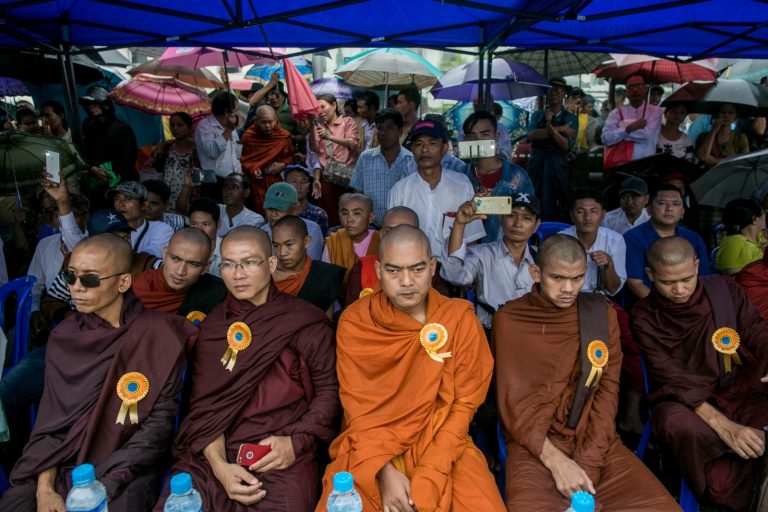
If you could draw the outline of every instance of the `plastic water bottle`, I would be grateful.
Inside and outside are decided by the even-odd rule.
[[[333,490],[329,496],[327,502],[327,512],[362,512],[363,508],[361,498],[355,490],[353,476],[347,472],[340,472],[334,475],[333,482]]]
[[[94,466],[90,464],[83,464],[76,467],[71,474],[72,480],[72,488],[66,498],[66,512],[107,512],[107,495],[105,487],[99,481],[95,479],[95,473]]]
[[[180,473],[175,475],[171,478],[170,485],[171,494],[168,498],[164,507],[164,512],[202,512],[202,500],[200,494],[193,488],[191,476],[187,473]]]
[[[566,512],[594,512],[595,505],[593,496],[589,493],[578,491],[573,494],[571,500],[571,504]]]

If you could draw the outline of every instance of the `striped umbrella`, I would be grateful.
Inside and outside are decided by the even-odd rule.
[[[201,90],[170,77],[157,76],[142,74],[120,83],[108,94],[115,102],[121,105],[131,107],[153,115],[170,115],[177,112],[185,112],[194,118],[210,114],[210,103],[205,93]]]
[[[612,58],[606,53],[590,53],[561,50],[532,50],[502,55],[504,59],[525,64],[535,69],[547,78],[554,77],[562,77],[590,73],[603,62]]]

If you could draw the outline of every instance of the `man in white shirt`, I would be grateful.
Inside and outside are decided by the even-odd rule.
[[[168,224],[160,221],[149,221],[144,219],[144,203],[148,198],[148,193],[145,187],[137,181],[126,181],[106,192],[106,198],[113,201],[115,210],[123,215],[132,229],[130,242],[134,252],[139,253],[144,252],[162,259],[163,250],[169,241],[174,232]]]
[[[237,101],[231,93],[223,91],[215,95],[211,103],[211,114],[200,121],[195,128],[195,141],[199,162],[205,174],[204,184],[209,190],[208,196],[218,197],[221,184],[226,177],[234,172],[241,172],[240,159],[242,147],[238,142],[238,135],[235,129],[238,123],[237,108]]]
[[[260,227],[266,222],[263,216],[245,207],[246,198],[250,195],[251,191],[250,177],[246,175],[236,173],[232,173],[223,181],[222,194],[223,204],[219,204],[220,212],[220,221],[218,231],[218,236],[222,237],[235,227],[242,225],[252,225],[256,227]]]
[[[622,235],[628,230],[641,224],[647,221],[650,217],[646,209],[649,199],[649,193],[647,185],[643,179],[636,177],[631,177],[624,180],[619,189],[620,207],[607,213],[602,225],[607,228],[611,229]]]
[[[371,149],[375,137],[376,119],[376,115],[379,109],[379,98],[373,91],[363,91],[356,100],[358,114],[362,119],[362,124],[364,131],[365,149]]]
[[[649,86],[642,75],[636,74],[630,76],[626,81],[628,104],[615,108],[609,115],[603,128],[601,137],[603,143],[607,146],[613,146],[626,140],[634,142],[632,160],[643,158],[656,154],[656,149],[663,113],[661,108],[646,102],[645,99]]]
[[[540,207],[539,200],[530,194],[518,193],[513,198],[511,214],[502,216],[501,222],[502,238],[495,242],[469,246],[463,240],[464,228],[468,223],[478,219],[483,220],[485,216],[477,215],[474,201],[467,201],[459,207],[448,243],[448,256],[440,271],[443,278],[455,285],[465,287],[474,285],[478,306],[478,316],[486,329],[491,329],[492,316],[500,306],[529,292],[534,282],[528,267],[535,263],[528,242],[540,225]]]
[[[418,172],[410,175],[396,183],[390,191],[388,198],[388,208],[399,206],[406,206],[417,212],[420,226],[429,238],[433,255],[442,263],[447,259],[446,246],[456,213],[460,205],[474,197],[474,190],[468,177],[464,174],[442,170],[441,161],[448,149],[446,129],[442,123],[434,121],[420,121],[413,125],[408,137],[411,149],[417,164]],[[466,226],[464,237],[466,244],[480,239],[486,234],[481,220],[474,220]]]
[[[209,261],[208,273],[220,277],[221,254],[220,253],[221,237],[217,236],[217,232],[221,222],[221,212],[218,204],[212,199],[205,197],[201,197],[190,203],[189,212],[190,226],[200,229],[208,236],[211,241],[212,249]]]
[[[582,291],[603,291],[610,295],[615,295],[620,291],[626,281],[626,245],[621,235],[607,228],[601,226],[605,213],[603,196],[600,192],[592,189],[582,189],[576,191],[572,197],[571,215],[574,225],[560,233],[577,238],[588,254],[588,266]]]

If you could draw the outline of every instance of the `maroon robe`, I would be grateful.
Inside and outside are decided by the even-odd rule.
[[[742,286],[764,320],[768,323],[768,248],[765,249],[763,259],[751,263],[745,267],[738,273],[735,276],[736,281]]]
[[[654,430],[664,445],[671,449],[684,476],[697,497],[711,500],[725,510],[747,510],[755,484],[758,462],[739,458],[693,410],[704,402],[708,402],[731,420],[760,430],[768,424],[768,385],[760,383],[760,378],[768,373],[768,329],[743,290],[730,279],[714,275],[701,277],[693,296],[685,304],[675,304],[653,290],[649,296],[636,304],[632,313],[632,327],[636,341],[645,358],[651,387],[650,397]],[[704,289],[706,280],[721,280],[729,293],[735,309],[735,329],[740,335],[741,342],[738,352],[742,365],[735,365],[731,374],[724,371],[723,354],[716,351],[711,341],[713,332],[724,325],[716,325],[711,304]]]
[[[266,303],[260,306],[228,296],[225,302],[215,308],[201,325],[200,337],[189,356],[188,377],[191,382],[190,410],[183,422],[174,444],[175,465],[172,472],[185,471],[192,475],[194,485],[203,497],[203,509],[220,512],[241,511],[300,512],[313,509],[316,502],[319,478],[316,462],[318,441],[330,441],[335,433],[333,423],[340,409],[335,364],[334,336],[325,313],[302,300],[278,291],[272,283]],[[262,483],[267,496],[256,505],[245,506],[229,499],[202,452],[223,433],[225,435],[227,460],[234,464],[239,446],[243,443],[256,443],[269,436],[291,436],[296,462],[288,469],[254,474]],[[228,347],[226,337],[229,326],[235,322],[246,322],[253,335],[250,346],[239,352],[232,372],[228,371],[220,361]],[[161,511],[165,500],[161,499],[154,510]]]
[[[97,478],[106,486],[110,499],[109,508],[113,511],[145,511],[151,509],[167,457],[181,385],[180,377],[185,343],[196,335],[196,328],[183,317],[149,310],[130,291],[125,294],[120,327],[114,328],[96,315],[76,313],[65,320],[52,332],[47,345],[45,384],[36,423],[29,442],[11,474],[12,487],[0,501],[0,511],[36,511],[35,494],[37,475],[52,466],[58,467],[55,489],[65,498],[70,486],[70,473],[74,466],[87,462],[94,464]],[[122,403],[116,392],[117,381],[128,372],[140,372],[149,380],[149,393],[137,403],[139,423],[134,425],[127,416],[122,424],[116,422]]]

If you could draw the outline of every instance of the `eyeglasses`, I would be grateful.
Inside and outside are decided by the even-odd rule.
[[[221,272],[233,273],[239,266],[244,272],[249,273],[255,271],[259,266],[263,264],[266,260],[244,260],[239,263],[232,261],[225,261],[221,263],[220,268]]]
[[[100,287],[101,281],[126,274],[128,272],[122,272],[108,276],[102,277],[92,274],[82,274],[78,275],[71,271],[65,270],[60,273],[61,277],[63,278],[67,285],[72,286],[77,282],[78,278],[83,287],[88,288],[95,288]]]

